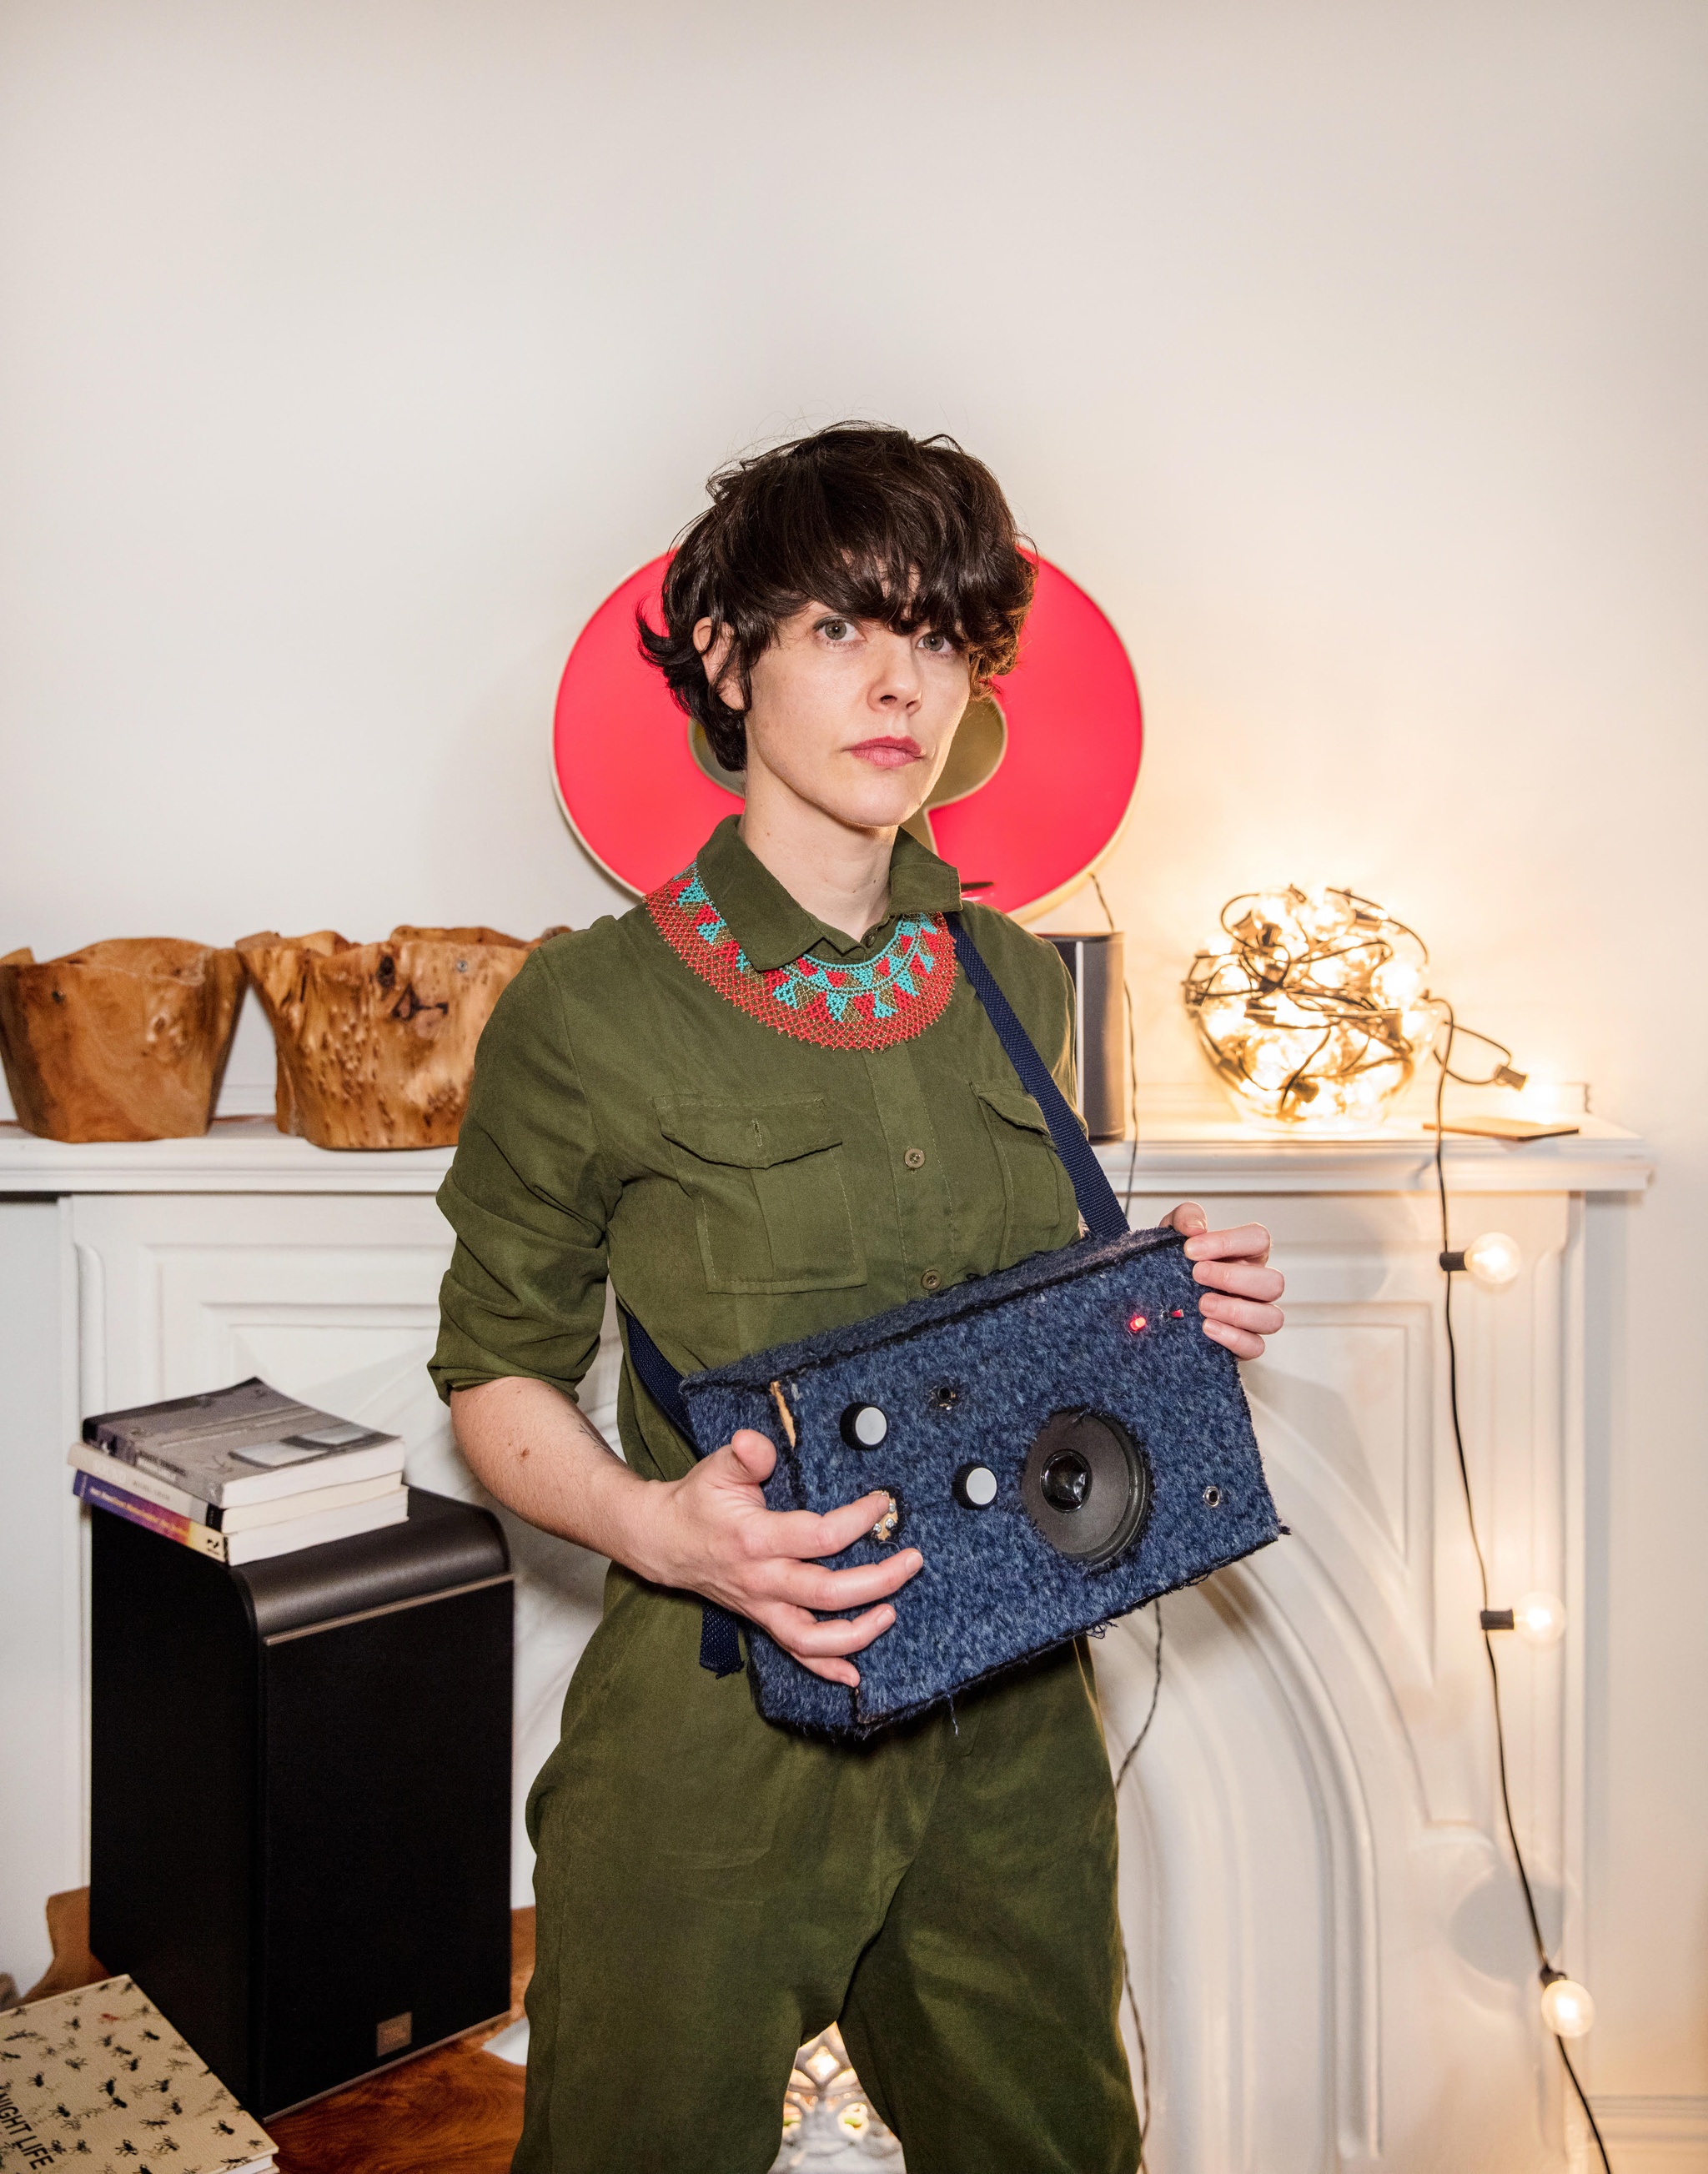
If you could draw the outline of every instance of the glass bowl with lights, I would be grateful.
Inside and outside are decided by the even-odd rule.
[[[1222,943],[1197,954],[1182,989],[1208,1059],[1242,1112],[1289,1125],[1356,1131],[1377,1122],[1433,1044],[1440,1014],[1426,987],[1428,950],[1416,933],[1373,902],[1347,889],[1292,887],[1237,895],[1222,909]]]

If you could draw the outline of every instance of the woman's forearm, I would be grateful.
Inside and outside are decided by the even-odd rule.
[[[492,1495],[528,1522],[607,1555],[648,1577],[659,1575],[649,1539],[655,1489],[629,1469],[574,1401],[546,1382],[520,1377],[506,1377],[451,1393],[451,1411],[457,1439],[469,1468]]]

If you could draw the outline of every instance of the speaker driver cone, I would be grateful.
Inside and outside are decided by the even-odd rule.
[[[1093,1566],[1111,1561],[1127,1550],[1139,1535],[1150,1506],[1152,1485],[1149,1463],[1122,1422],[1103,1413],[1061,1410],[1047,1419],[1030,1447],[1021,1479],[1021,1501],[1046,1542],[1063,1555]]]

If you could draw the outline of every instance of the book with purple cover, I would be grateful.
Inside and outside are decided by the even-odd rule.
[[[205,1501],[146,1471],[79,1441],[67,1452],[69,1466],[122,1490],[228,1535],[335,1507],[344,1507],[396,1491],[403,1484],[400,1474],[392,1473],[321,1487],[269,1502],[251,1503],[228,1509]]]
[[[408,1490],[399,1484],[372,1498],[227,1533],[119,1487],[97,1475],[78,1470],[73,1484],[73,1495],[90,1504],[235,1567],[404,1522],[408,1515]]]

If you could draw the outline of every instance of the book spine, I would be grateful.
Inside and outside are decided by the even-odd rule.
[[[228,1547],[223,1534],[183,1515],[131,1493],[85,1471],[78,1470],[73,1484],[73,1495],[92,1506],[108,1511],[169,1539],[224,1562]]]
[[[223,1529],[224,1521],[220,1509],[179,1488],[86,1445],[78,1444],[70,1452],[68,1460],[73,1468],[83,1470],[113,1486],[215,1529]]]

